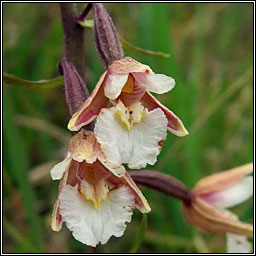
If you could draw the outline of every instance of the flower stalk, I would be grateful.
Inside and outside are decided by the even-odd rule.
[[[186,205],[190,206],[193,200],[194,200],[194,196],[192,192],[181,182],[173,177],[163,173],[161,173],[157,171],[131,171],[129,173],[133,179],[137,184],[143,185],[156,190],[160,192],[171,196],[182,201]]]

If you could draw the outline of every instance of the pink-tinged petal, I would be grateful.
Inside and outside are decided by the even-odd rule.
[[[201,195],[218,191],[223,190],[231,186],[235,183],[236,183],[240,180],[245,176],[249,174],[253,171],[253,165],[254,164],[250,163],[232,169],[214,174],[201,179],[196,185],[193,191],[196,195]]]
[[[90,97],[85,101],[80,110],[73,115],[68,124],[68,129],[72,131],[77,131],[82,127],[88,124],[93,121],[93,120],[98,114],[102,108],[107,107],[109,103],[109,99],[104,95],[104,84],[107,72],[105,72],[100,78],[100,79],[97,84]]]
[[[68,170],[64,175],[62,180],[60,181],[59,188],[58,197],[54,205],[54,208],[52,214],[51,222],[51,226],[52,230],[57,232],[61,230],[62,226],[62,222],[63,222],[61,214],[60,216],[60,211],[59,207],[60,205],[59,196],[63,188],[67,183],[68,175]]]
[[[108,73],[105,84],[104,91],[105,96],[112,100],[114,100],[120,95],[123,88],[128,79],[129,74],[120,74],[109,72]]]
[[[162,94],[167,92],[171,90],[175,85],[175,80],[171,77],[169,77],[163,74],[159,74],[149,73],[150,74],[144,73],[133,73],[133,75],[136,81],[143,87],[148,91],[154,92],[155,93]]]
[[[241,222],[238,220],[233,218],[233,216],[228,215],[224,212],[214,207],[198,197],[196,197],[193,202],[189,205],[183,204],[184,213],[186,218],[188,222],[194,225],[201,230],[208,232],[225,233],[230,233],[252,237],[253,235],[253,226],[249,224]]]
[[[227,242],[227,253],[250,253],[251,251],[251,245],[248,241],[246,236],[237,235],[229,233],[226,234]]]
[[[145,88],[140,86],[136,81],[134,81],[133,86],[132,92],[128,93],[126,92],[122,92],[117,101],[121,100],[125,105],[125,106],[129,106],[133,104],[141,99],[145,93]]]
[[[135,206],[143,213],[147,213],[151,211],[151,209],[147,201],[140,190],[137,186],[136,184],[128,173],[129,172],[126,172],[123,179],[126,181],[132,191],[135,195]]]
[[[167,129],[174,134],[180,137],[187,135],[188,135],[188,132],[184,126],[181,120],[171,111],[163,105],[153,96],[148,92],[145,92],[144,96],[141,99],[142,104],[150,111],[154,109],[159,108],[163,111],[168,121],[168,124]]]
[[[247,176],[231,186],[225,189],[216,192],[205,194],[200,196],[200,198],[212,205],[218,208],[226,208],[234,206],[243,202],[249,199],[253,194],[253,177],[249,176]]]
[[[135,72],[144,72],[151,73],[152,71],[149,66],[143,64],[138,62],[130,57],[125,57],[121,59],[113,62],[109,67],[109,71],[118,74],[125,74]]]

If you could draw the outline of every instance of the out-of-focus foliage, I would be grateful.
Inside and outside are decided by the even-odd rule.
[[[109,3],[104,5],[112,17],[121,36],[133,44],[141,48],[169,53],[171,58],[154,57],[127,50],[126,54],[143,63],[149,64],[156,73],[164,73],[176,79],[176,86],[171,92],[157,97],[182,119],[190,135],[181,139],[169,133],[156,166],[147,168],[159,170],[177,177],[191,188],[200,177],[253,161],[253,3]],[[21,253],[43,252],[52,253],[91,253],[125,253],[130,250],[142,216],[137,210],[122,239],[113,238],[104,246],[100,245],[95,249],[87,247],[73,239],[65,225],[60,233],[51,232],[50,225],[51,212],[57,195],[58,182],[50,180],[49,169],[64,157],[70,132],[66,128],[69,118],[62,87],[39,91],[3,84],[3,94],[3,217],[4,252]],[[63,36],[58,5],[53,3],[3,3],[3,57],[4,71],[28,80],[50,79],[57,76],[57,65],[63,54]],[[200,232],[185,222],[180,202],[151,190],[141,188],[153,210],[148,216],[148,229],[138,253],[176,253],[225,252],[225,236]],[[85,47],[86,73],[86,82],[92,91],[103,69],[95,50],[91,29],[85,29]],[[252,223],[253,204],[251,200],[233,210],[239,215],[241,220]],[[80,10],[84,6],[79,4]]]

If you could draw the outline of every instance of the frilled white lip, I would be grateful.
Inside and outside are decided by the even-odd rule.
[[[105,244],[112,235],[118,237],[122,236],[126,227],[126,222],[130,222],[135,202],[134,196],[131,192],[128,187],[125,186],[112,190],[104,201],[99,206],[96,211],[92,204],[85,201],[78,191],[78,186],[73,187],[67,184],[62,190],[60,194],[60,213],[67,226],[72,232],[75,239],[89,246],[95,247],[98,243]]]
[[[119,165],[126,163],[132,169],[137,169],[145,167],[147,163],[152,165],[156,162],[157,156],[160,152],[161,148],[161,142],[166,138],[167,122],[168,122],[162,110],[158,108],[149,112],[145,109],[143,117],[138,123],[134,124],[130,130],[128,130],[117,115],[117,107],[113,107],[109,109],[102,109],[97,119],[94,131],[98,142],[100,143],[102,152],[107,159],[114,164]]]

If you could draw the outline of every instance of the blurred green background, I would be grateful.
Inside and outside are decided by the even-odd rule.
[[[125,54],[151,66],[156,73],[164,73],[175,78],[177,86],[170,92],[156,97],[167,106],[182,119],[190,135],[183,138],[179,138],[169,133],[156,165],[147,169],[156,169],[174,176],[192,188],[201,177],[253,161],[253,3],[106,3],[105,7],[109,12],[121,36],[130,42],[145,49],[169,53],[171,58],[149,56],[133,51],[125,49]],[[133,218],[122,238],[113,238],[104,246],[100,245],[95,249],[83,245],[75,240],[65,226],[59,233],[52,232],[50,226],[51,213],[58,189],[58,182],[50,179],[49,171],[53,165],[64,158],[70,134],[66,127],[69,117],[65,103],[63,87],[46,90],[34,90],[3,84],[3,226],[3,252],[8,253],[31,253],[35,252],[56,253],[125,253],[130,250],[141,219],[139,211],[135,209]],[[57,65],[63,54],[63,37],[58,4],[44,3],[3,3],[3,57],[4,71],[29,80],[49,79],[57,76]],[[142,187],[141,188],[153,210],[148,215],[148,229],[138,253],[190,253],[225,252],[225,235],[202,233],[185,222],[180,201]],[[91,29],[85,29],[86,84],[92,90],[104,69],[99,60],[93,42],[93,35]],[[242,221],[253,223],[253,199],[233,209]],[[81,11],[84,5],[79,4],[78,7]]]

